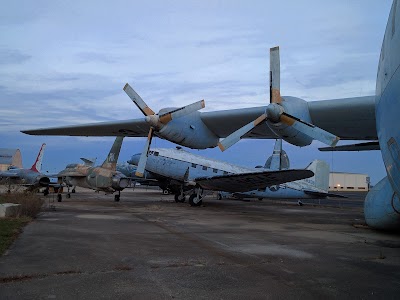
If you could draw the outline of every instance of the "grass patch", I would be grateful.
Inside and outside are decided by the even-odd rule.
[[[0,218],[0,255],[2,255],[6,250],[18,236],[21,233],[24,226],[37,216],[44,202],[39,196],[33,193],[17,192],[16,193],[6,194],[0,194],[0,203],[11,203],[20,204],[18,209],[17,214],[14,218]]]
[[[18,218],[4,218],[0,219],[0,255],[2,255],[22,231],[22,229],[26,224],[30,222],[32,218],[28,217],[22,217]]]

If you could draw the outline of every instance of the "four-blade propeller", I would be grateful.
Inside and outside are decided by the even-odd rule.
[[[194,112],[201,109],[205,107],[205,103],[204,100],[199,101],[180,108],[174,109],[165,113],[161,114],[157,114],[147,106],[147,105],[143,100],[132,88],[127,82],[123,89],[131,99],[142,112],[145,116],[145,120],[150,126],[148,137],[141,155],[135,175],[139,177],[143,177],[147,160],[149,150],[154,132],[158,132],[172,120],[176,119]]]
[[[285,112],[284,108],[282,105],[282,99],[280,93],[280,68],[279,47],[270,48],[270,103],[267,107],[265,113],[260,116],[255,120],[242,127],[225,138],[218,144],[219,148],[223,151],[235,144],[246,134],[265,120],[267,120],[272,123],[277,123],[281,122],[294,128],[313,139],[318,140],[332,147],[336,145],[340,138],[314,125],[300,119]]]

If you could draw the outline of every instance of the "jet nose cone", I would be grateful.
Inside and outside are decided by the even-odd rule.
[[[138,165],[141,154],[139,153],[134,155],[133,155],[130,160],[127,161],[129,164]]]

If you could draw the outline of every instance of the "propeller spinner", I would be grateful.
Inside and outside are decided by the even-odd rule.
[[[281,122],[292,127],[313,139],[318,140],[332,147],[336,145],[340,138],[318,127],[285,112],[284,108],[282,105],[282,99],[280,93],[280,66],[279,47],[270,48],[270,103],[267,107],[265,113],[260,116],[255,120],[237,130],[221,141],[218,145],[221,150],[224,151],[236,143],[246,134],[265,120],[274,124]]]

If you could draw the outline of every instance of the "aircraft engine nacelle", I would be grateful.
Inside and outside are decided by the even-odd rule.
[[[395,194],[387,177],[385,177],[369,192],[365,200],[364,207],[364,213],[366,222],[369,226],[378,229],[400,230],[400,200],[396,194]]]
[[[128,187],[129,183],[129,179],[127,178],[122,174],[115,174],[112,179],[112,183],[111,187],[115,190],[119,190],[118,191],[122,190],[127,187]]]
[[[219,139],[213,132],[211,132],[201,119],[199,111],[194,112],[176,119],[174,119],[167,124],[162,127],[157,133],[157,135],[165,139],[180,145],[188,147],[194,149],[201,149],[212,148],[218,145]]]
[[[300,147],[306,146],[311,144],[313,140],[312,138],[293,127],[281,121],[279,117],[279,113],[278,109],[283,109],[283,111],[304,121],[308,123],[312,123],[307,102],[305,100],[294,97],[286,96],[282,98],[281,105],[277,106],[268,105],[267,112],[268,118],[266,122],[269,127],[274,133],[287,142]]]

